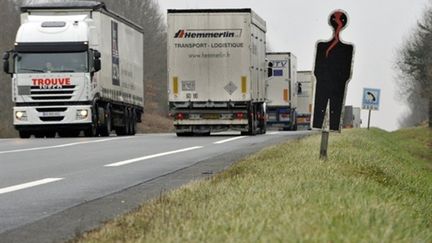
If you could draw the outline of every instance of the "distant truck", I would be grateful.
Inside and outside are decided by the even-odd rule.
[[[77,2],[65,2],[32,4],[21,7],[21,25],[17,33],[14,49],[4,54],[4,71],[12,76],[12,89],[14,124],[21,138],[29,138],[32,134],[38,137],[54,137],[57,131],[60,136],[78,136],[82,130],[86,136],[108,136],[113,129],[119,135],[134,135],[136,122],[140,122],[144,104],[143,83],[143,32],[141,27],[107,9],[104,3],[92,1],[79,1]]]
[[[314,95],[315,77],[312,71],[297,71],[297,97],[298,101],[297,112],[297,125],[299,130],[306,130],[311,129],[311,121],[312,107]]]
[[[297,124],[296,120],[297,116],[296,112],[297,104],[297,61],[296,56],[288,52],[275,52],[266,54],[267,64],[268,65],[266,85],[267,108],[268,118],[267,122],[268,126],[276,127],[281,130],[297,130]]]
[[[360,116],[361,109],[358,107],[349,106],[345,106],[344,109],[343,114],[342,127],[345,128],[360,128],[362,122]]]
[[[196,134],[207,135],[211,133],[229,130],[241,131],[241,133],[251,135],[266,133],[265,88],[265,74],[266,22],[250,9],[195,9],[193,10],[168,10],[168,81],[169,103],[170,112],[174,120],[174,125],[178,136],[188,136]]]

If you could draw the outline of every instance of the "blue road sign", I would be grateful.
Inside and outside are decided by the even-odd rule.
[[[363,91],[362,105],[362,109],[373,110],[379,110],[380,96],[380,89],[364,88]]]

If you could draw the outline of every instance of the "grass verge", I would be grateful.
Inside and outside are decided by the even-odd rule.
[[[330,134],[329,161],[318,161],[320,137],[316,136],[268,148],[236,164],[231,168],[209,180],[194,182],[144,205],[134,212],[106,224],[103,228],[85,235],[76,241],[83,242],[285,242],[321,241],[328,242],[432,242],[432,130],[427,128],[414,128],[391,133],[376,129],[366,130],[357,129],[345,131],[341,134]]]

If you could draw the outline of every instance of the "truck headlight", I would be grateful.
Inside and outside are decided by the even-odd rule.
[[[84,109],[80,109],[79,111],[78,109],[76,115],[77,119],[85,119],[87,118],[89,113],[88,110]]]
[[[27,116],[26,111],[16,111],[15,114],[16,119],[21,121],[25,121],[27,120]]]

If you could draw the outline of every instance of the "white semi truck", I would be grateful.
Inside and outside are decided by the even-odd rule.
[[[266,56],[268,69],[267,72],[267,87],[266,91],[268,120],[267,121],[267,125],[283,130],[297,130],[296,116],[297,100],[297,61],[296,56],[288,52],[274,52],[272,53],[267,53]]]
[[[141,27],[107,9],[104,3],[91,1],[78,1],[74,2],[40,3],[21,7],[21,24],[17,33],[14,49],[4,54],[4,71],[12,76],[12,87],[14,125],[21,138],[29,138],[32,134],[38,137],[54,137],[57,131],[60,136],[78,136],[82,130],[86,136],[108,136],[113,129],[119,135],[134,135],[136,122],[140,122],[143,111],[144,96],[143,89],[143,32]]]
[[[298,104],[297,109],[297,125],[299,130],[307,130],[311,128],[311,121],[312,107],[314,96],[315,77],[312,71],[298,71],[297,74],[297,82],[298,80],[297,89]]]
[[[169,75],[168,86],[170,112],[174,119],[174,125],[178,136],[186,136],[196,134],[207,135],[213,132],[232,130],[240,131],[244,134],[253,135],[266,132],[265,89],[265,74],[266,22],[250,9],[196,9],[192,10],[168,10],[168,71]]]

